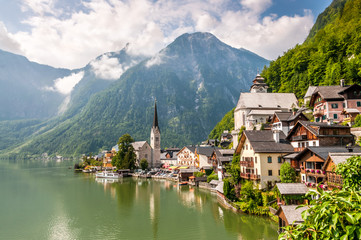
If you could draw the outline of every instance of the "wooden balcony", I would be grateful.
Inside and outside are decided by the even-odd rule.
[[[316,109],[313,111],[313,115],[317,117],[319,117],[324,115],[324,110],[322,109]]]
[[[255,167],[254,166],[254,162],[252,161],[240,161],[240,166],[251,168]]]
[[[294,136],[292,137],[292,141],[293,141],[307,140],[307,135],[297,135],[299,136]]]
[[[242,178],[250,180],[258,180],[260,179],[260,175],[253,174],[249,173],[242,173],[240,174],[241,178]]]

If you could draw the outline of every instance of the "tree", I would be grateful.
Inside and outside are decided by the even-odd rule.
[[[360,189],[361,185],[361,156],[355,156],[348,159],[346,163],[339,164],[335,172],[343,177],[343,190],[334,189],[332,192],[323,191],[320,187],[315,190],[310,190],[308,195],[316,197],[318,194],[319,198],[311,201],[309,208],[302,213],[302,217],[304,222],[296,226],[287,226],[284,233],[280,234],[279,239],[361,239],[361,193]]]
[[[291,163],[286,162],[282,164],[280,170],[280,178],[282,183],[292,183],[296,182],[296,174],[295,169],[289,164]]]
[[[148,161],[147,160],[143,158],[142,160],[141,158],[140,165],[141,169],[144,170],[148,168]]]
[[[118,145],[119,150],[115,155],[112,160],[112,165],[117,167],[117,169],[133,169],[135,168],[136,156],[134,149],[131,143],[135,141],[133,139],[129,134],[125,134],[119,138]]]

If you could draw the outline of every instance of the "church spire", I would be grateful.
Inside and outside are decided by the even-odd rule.
[[[153,123],[152,127],[154,128],[158,128],[159,129],[158,121],[157,110],[157,102],[155,99],[154,112],[154,116]]]

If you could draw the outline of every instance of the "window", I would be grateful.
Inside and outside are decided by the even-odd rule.
[[[248,150],[248,145],[246,143],[246,150]]]
[[[280,170],[278,170],[278,174],[280,177]]]
[[[268,176],[272,176],[272,170],[268,170]]]
[[[320,118],[318,116],[316,119],[316,122],[319,122],[320,120]]]
[[[357,107],[361,107],[361,102],[359,101],[357,101]]]
[[[323,108],[326,109],[326,105],[324,105]]]
[[[330,107],[334,108],[338,108],[338,104],[336,103],[330,105],[332,106]]]
[[[345,103],[343,103],[343,108],[345,108]]]
[[[282,160],[280,156],[278,158],[278,163],[282,163]]]
[[[326,119],[326,115],[323,115],[322,118],[322,120],[325,120]]]
[[[333,118],[336,119],[338,118],[338,115],[337,114],[333,114]]]
[[[270,156],[268,156],[267,161],[268,159],[268,163],[272,163],[272,157]]]
[[[148,157],[148,155],[146,153],[145,156],[146,160]]]
[[[255,163],[257,163],[257,157],[255,157]]]

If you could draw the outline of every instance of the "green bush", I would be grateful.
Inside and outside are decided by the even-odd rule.
[[[200,172],[195,172],[192,174],[196,177],[203,177],[205,174],[206,173]]]
[[[218,180],[218,175],[216,173],[212,172],[212,174],[207,177],[207,181],[208,183],[213,180]]]

